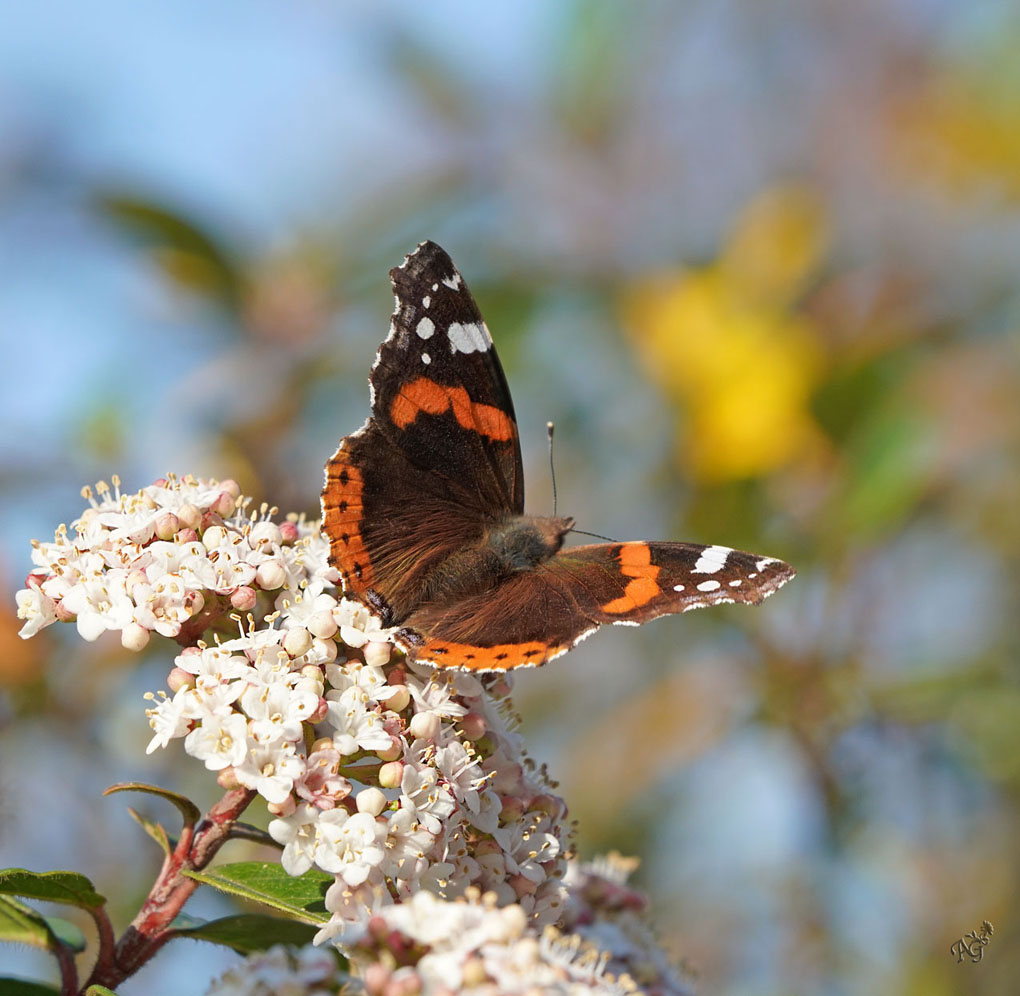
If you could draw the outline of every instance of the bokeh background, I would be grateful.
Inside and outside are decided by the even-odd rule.
[[[758,610],[730,607],[601,634],[547,668],[518,678],[517,701],[534,757],[549,766],[578,821],[577,849],[584,858],[613,847],[638,856],[662,942],[699,972],[704,994],[1009,994],[1020,977],[1018,562],[1020,555],[1020,6],[1007,0],[717,0],[463,4],[40,0],[7,8],[0,37],[0,486],[3,496],[0,621],[0,864],[81,869],[118,898],[120,923],[128,921],[156,867],[156,851],[102,787],[125,777],[180,786],[209,803],[216,790],[178,748],[147,758],[143,692],[161,687],[173,647],[152,645],[141,660],[108,641],[83,646],[68,626],[19,642],[12,598],[29,566],[29,542],[79,513],[81,485],[118,473],[131,490],[169,471],[238,478],[246,491],[285,510],[316,510],[323,460],[367,415],[366,375],[393,306],[386,271],[426,236],[450,250],[480,303],[508,372],[521,425],[532,512],[552,511],[544,425],[556,421],[559,505],[585,528],[622,538],[681,538],[746,547],[793,561],[800,577]],[[122,993],[197,992],[232,956],[178,944]],[[987,917],[996,927],[981,964],[955,964],[949,946]],[[0,962],[27,975],[49,972],[45,959],[4,948]],[[195,913],[224,912],[217,897],[200,896]]]

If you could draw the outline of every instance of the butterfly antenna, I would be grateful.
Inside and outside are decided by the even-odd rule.
[[[547,429],[550,469],[554,504],[553,513],[554,519],[557,514],[557,492],[555,476],[555,471],[553,455],[554,423],[550,420],[547,424]]]
[[[569,531],[581,535],[585,535],[611,543],[616,542],[615,539],[588,531],[573,528]]]

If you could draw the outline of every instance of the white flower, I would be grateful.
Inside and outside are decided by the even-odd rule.
[[[273,839],[284,846],[281,861],[286,872],[293,876],[302,875],[312,867],[318,839],[318,831],[317,827],[320,810],[314,806],[307,803],[300,803],[289,816],[272,820],[268,826],[268,832]]]
[[[292,742],[285,741],[270,745],[258,744],[251,746],[243,763],[233,768],[238,782],[246,787],[254,789],[268,802],[279,805],[289,797],[295,780],[304,772],[304,759],[298,755],[296,746]]]
[[[325,871],[337,874],[350,886],[359,886],[367,880],[371,872],[382,864],[386,856],[385,846],[386,832],[385,823],[366,813],[349,814],[346,809],[339,807],[320,814],[317,825],[318,841],[315,850],[315,863]]]
[[[311,692],[295,690],[283,682],[276,682],[268,685],[249,686],[240,697],[240,705],[251,719],[250,730],[252,739],[257,743],[268,744],[283,740],[295,741],[301,738],[303,730],[302,725],[318,706],[319,696]]]
[[[343,598],[334,611],[334,617],[340,628],[340,639],[350,647],[358,648],[371,641],[391,642],[395,628],[384,629],[378,616],[371,613],[367,607],[360,603]]]
[[[34,588],[19,590],[16,596],[18,618],[26,621],[19,632],[20,637],[27,639],[56,620],[56,604],[53,599]]]
[[[125,571],[110,571],[104,578],[82,582],[72,588],[63,599],[64,608],[77,617],[77,629],[82,638],[91,642],[110,629],[121,629],[134,620],[135,605],[125,588]]]
[[[333,741],[337,749],[344,755],[354,754],[359,749],[370,750],[385,750],[391,746],[392,738],[385,729],[380,715],[369,708],[370,698],[359,686],[353,686],[340,693],[331,691],[327,693],[327,721],[334,729]]]
[[[421,827],[418,821],[413,807],[402,808],[388,814],[388,823],[386,845],[386,859],[382,867],[384,874],[395,880],[408,880],[416,878],[426,870],[429,864],[427,856],[435,844],[436,838]]]
[[[185,740],[185,752],[203,762],[208,770],[221,770],[226,767],[239,765],[244,761],[248,748],[247,726],[244,716],[233,712],[226,715],[207,715],[200,724],[188,734]]]
[[[170,740],[184,735],[190,730],[191,720],[183,713],[186,700],[186,689],[182,689],[173,698],[163,697],[156,706],[146,711],[150,726],[155,732],[146,749],[147,755],[158,748],[166,747]]]
[[[247,658],[238,654],[232,654],[222,646],[202,647],[198,653],[187,653],[179,655],[175,660],[175,665],[197,676],[213,678],[220,681],[228,681],[234,679],[247,678],[250,667]]]

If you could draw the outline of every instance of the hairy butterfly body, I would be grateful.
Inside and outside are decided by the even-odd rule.
[[[372,414],[360,431],[344,438],[327,464],[322,499],[324,528],[347,595],[363,602],[389,626],[397,627],[396,642],[412,659],[439,667],[489,671],[539,665],[565,652],[603,623],[638,624],[660,616],[723,602],[759,603],[796,573],[784,562],[724,547],[675,542],[608,543],[562,548],[573,519],[525,515],[522,458],[511,396],[490,335],[474,301],[448,255],[434,243],[424,242],[390,273],[397,303],[390,330],[371,371]]]

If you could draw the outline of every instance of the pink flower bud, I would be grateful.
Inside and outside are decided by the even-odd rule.
[[[392,685],[406,684],[406,680],[407,674],[405,669],[398,665],[387,675],[387,682]]]
[[[221,770],[217,777],[217,784],[222,788],[226,790],[232,790],[241,786],[237,778],[233,767],[228,767]]]
[[[410,692],[406,685],[395,685],[397,691],[384,701],[384,707],[395,712],[402,712],[408,705],[411,697]]]
[[[339,628],[330,610],[321,610],[312,614],[309,618],[307,624],[308,630],[313,636],[324,639],[328,639],[334,636]]]
[[[171,540],[177,533],[181,527],[181,523],[178,517],[172,512],[166,512],[157,518],[155,525],[155,531],[156,535],[160,540],[167,541]]]
[[[230,596],[230,603],[233,608],[244,613],[250,611],[255,607],[257,600],[257,594],[254,589],[246,585],[242,585],[234,589]]]
[[[383,788],[399,788],[401,784],[404,765],[402,761],[391,761],[382,765],[379,770],[378,775],[379,784]]]
[[[218,483],[222,491],[235,499],[240,498],[241,490],[240,485],[233,479],[226,479]]]
[[[522,817],[524,813],[524,806],[522,800],[515,796],[501,796],[502,807],[500,817],[501,822],[505,825],[518,822]]]
[[[500,678],[489,686],[489,691],[492,696],[497,698],[501,698],[509,695],[512,689],[509,681],[504,678]]]
[[[286,573],[282,565],[277,560],[267,560],[256,569],[256,580],[261,588],[265,590],[275,590],[281,588],[286,581]]]
[[[389,661],[393,647],[392,644],[381,641],[371,641],[364,646],[363,650],[366,663],[372,666],[383,666]]]
[[[76,615],[63,605],[63,601],[57,601],[55,604],[54,609],[57,619],[62,622],[70,622],[75,621]]]
[[[307,721],[313,724],[321,723],[328,714],[328,710],[329,702],[324,698],[320,698],[319,702],[315,710],[309,716]]]
[[[198,541],[198,532],[193,528],[187,527],[189,528],[183,528],[178,532],[177,537],[178,540],[183,543],[188,543]]]
[[[389,968],[380,963],[376,962],[366,966],[361,980],[367,996],[386,996],[386,990],[392,974]]]
[[[287,631],[282,644],[284,649],[290,657],[295,658],[304,655],[311,649],[313,644],[312,637],[308,630],[302,627],[296,627]]]
[[[210,507],[210,512],[224,518],[228,518],[234,512],[236,505],[236,497],[223,490]]]
[[[202,513],[196,506],[190,503],[186,503],[178,507],[176,514],[181,523],[186,527],[193,529],[197,529],[201,523]]]
[[[172,692],[176,692],[183,688],[190,687],[194,687],[196,680],[195,675],[180,667],[174,667],[168,675],[166,680],[167,686]]]
[[[152,486],[161,489],[166,488],[168,482],[166,478],[161,477],[155,480]]]
[[[296,524],[290,521],[285,521],[278,526],[280,530],[281,544],[286,545],[291,545],[297,541],[299,537],[299,531]]]
[[[414,738],[433,740],[438,736],[441,728],[441,719],[439,715],[433,712],[423,712],[413,715],[409,725],[409,731]]]
[[[487,725],[484,717],[476,713],[468,713],[460,719],[459,724],[463,734],[468,740],[473,742],[482,738],[487,731]]]
[[[391,738],[391,744],[389,748],[377,750],[373,753],[383,761],[393,761],[401,757],[403,753],[403,748],[399,739],[395,736]]]

